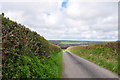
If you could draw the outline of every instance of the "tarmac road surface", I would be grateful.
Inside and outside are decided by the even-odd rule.
[[[63,70],[62,77],[65,78],[118,78],[118,75],[112,72],[97,65],[78,56],[70,52],[66,51],[64,51],[63,56]]]

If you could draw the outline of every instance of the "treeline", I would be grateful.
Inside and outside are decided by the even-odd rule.
[[[48,70],[51,70],[44,67],[49,66],[52,68],[53,67],[51,66],[56,63],[53,58],[52,57],[53,55],[57,55],[61,50],[60,47],[52,44],[41,36],[35,32],[30,30],[31,29],[27,28],[23,25],[16,23],[18,22],[13,21],[8,18],[4,17],[4,13],[3,12],[0,16],[0,18],[2,21],[2,26],[1,25],[0,27],[2,27],[2,67],[2,74],[4,79],[19,78],[48,78],[52,76],[50,75],[54,75],[51,77],[57,77],[58,75],[55,76],[55,72],[52,72],[52,73]],[[50,61],[54,61],[53,63],[49,62]],[[55,67],[54,65],[53,68]],[[51,65],[49,65],[50,63]]]

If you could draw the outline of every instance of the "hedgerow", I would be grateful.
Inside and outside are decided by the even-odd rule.
[[[120,41],[115,41],[117,42],[113,42],[99,43],[95,44],[86,46],[77,46],[69,47],[67,50],[72,52],[79,56],[80,56],[97,64],[109,70],[111,70],[111,71],[116,73],[120,75],[120,53],[119,55],[120,51]]]
[[[2,71],[3,77],[4,79],[15,78],[30,78],[37,77],[41,78],[43,77],[43,73],[45,75],[47,75],[47,73],[44,73],[45,71],[42,73],[40,73],[40,69],[41,71],[45,69],[43,63],[50,64],[46,62],[46,61],[52,58],[52,56],[60,52],[61,51],[60,47],[57,46],[52,44],[43,37],[38,34],[34,31],[32,31],[28,28],[27,28],[23,25],[16,23],[18,22],[13,21],[8,18],[4,17],[4,13],[3,12],[0,16],[0,17],[2,21],[2,26],[0,26],[2,29],[2,68],[3,66]],[[54,77],[50,75],[49,75],[49,77]],[[54,62],[53,63],[54,65]],[[54,69],[54,66],[53,67]],[[48,71],[49,73],[49,70]]]

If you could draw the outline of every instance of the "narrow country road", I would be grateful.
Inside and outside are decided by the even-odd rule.
[[[71,53],[67,51],[66,50],[63,54],[63,73],[62,74],[63,78],[117,78],[119,77],[115,74],[97,65],[78,56],[76,56],[76,55]]]

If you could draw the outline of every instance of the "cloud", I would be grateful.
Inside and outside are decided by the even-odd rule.
[[[118,9],[117,2],[79,2],[79,0],[59,0],[53,1],[41,0],[41,2],[32,2],[34,3],[28,2],[14,2],[8,3],[10,2],[0,3],[0,12],[4,12],[6,16],[13,20],[18,22],[37,32],[41,35],[45,37],[47,39],[60,39],[87,40],[117,40],[118,36],[118,28],[117,23],[118,25],[118,21],[117,17],[118,13],[117,7]]]
[[[46,0],[1,0],[0,2],[55,2],[57,0],[48,0],[50,1]],[[120,0],[69,0],[73,2],[75,1],[80,2],[118,2]],[[59,1],[60,1],[61,0],[59,0]]]
[[[22,11],[16,11],[10,12],[12,11],[7,11],[5,15],[7,16],[5,17],[10,17],[11,19],[20,23],[23,23],[24,22],[23,13]],[[17,17],[16,18],[16,16],[17,16]]]

